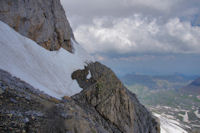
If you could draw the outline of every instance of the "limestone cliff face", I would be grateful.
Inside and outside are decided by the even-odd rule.
[[[40,45],[49,50],[57,50],[61,47],[62,47],[71,52],[73,51],[72,44],[71,46],[70,38],[74,36],[73,35],[70,25],[65,15],[65,13],[60,3],[60,0],[0,0],[0,20],[6,23],[12,27],[18,32],[27,37],[35,41]]]

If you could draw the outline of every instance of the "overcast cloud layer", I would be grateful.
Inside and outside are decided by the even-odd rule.
[[[85,47],[88,52],[93,53],[104,52],[104,53],[112,51],[120,54],[131,53],[131,52],[138,53],[185,53],[200,53],[200,27],[191,26],[191,17],[192,17],[199,13],[199,8],[200,3],[196,0],[144,0],[140,1],[136,0],[86,0],[83,1],[79,0],[68,1],[70,0],[61,0],[66,10],[67,14],[69,13],[70,19],[71,20],[75,35],[78,41]]]
[[[135,60],[140,54],[142,58],[146,55],[165,55],[170,57],[173,54],[183,54],[185,55],[190,54],[191,58],[192,58],[191,54],[200,55],[200,14],[200,0],[126,0],[72,0],[74,1],[66,0],[61,0],[69,20],[70,20],[76,39],[88,52],[96,56],[98,60],[118,59],[119,61],[123,59],[130,62]],[[152,60],[151,56],[147,56],[146,59]]]

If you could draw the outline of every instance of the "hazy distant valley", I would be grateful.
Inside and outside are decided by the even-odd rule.
[[[174,124],[177,125],[182,128],[189,132],[199,132],[200,130],[200,94],[199,92],[200,88],[199,83],[199,79],[197,79],[197,76],[188,76],[173,74],[175,75],[161,76],[151,76],[147,75],[129,74],[121,78],[128,88],[137,95],[141,103],[143,103],[148,109],[157,114],[161,114],[165,119],[175,120]]]

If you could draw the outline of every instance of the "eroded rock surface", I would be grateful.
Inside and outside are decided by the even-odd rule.
[[[87,105],[93,107],[102,117],[114,125],[120,132],[127,133],[159,133],[160,131],[159,124],[152,116],[143,105],[140,104],[135,95],[128,91],[120,81],[110,69],[100,63],[96,62],[97,63],[92,63],[87,66],[84,70],[79,70],[73,73],[72,76],[73,79],[77,79],[78,83],[83,87],[85,87],[83,91],[77,95],[73,96],[73,99],[84,108],[86,104]],[[85,79],[89,70],[92,76],[90,79]],[[83,86],[84,82],[88,86]],[[89,107],[86,107],[86,111],[87,109]]]
[[[0,20],[6,23],[10,26],[13,27],[16,31],[29,38],[35,41],[40,45],[49,50],[58,50],[61,46],[72,53],[73,49],[70,39],[74,37],[73,36],[72,30],[68,21],[65,15],[65,13],[60,3],[60,0],[0,0]]]

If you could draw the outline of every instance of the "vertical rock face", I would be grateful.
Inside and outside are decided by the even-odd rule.
[[[60,3],[60,0],[0,0],[0,20],[6,23],[12,27],[18,32],[27,37],[35,41],[40,45],[49,50],[58,50],[61,46],[72,53],[73,49],[70,40],[73,35],[70,25],[65,15],[65,13]]]
[[[73,79],[77,79],[77,82],[85,89],[80,93],[73,97],[78,103],[83,105],[88,104],[93,107],[94,107],[97,112],[105,119],[117,127],[121,132],[126,133],[160,133],[159,125],[156,121],[143,105],[140,104],[135,95],[128,91],[111,70],[105,66],[97,62],[96,63],[92,63],[88,65],[88,67],[83,70],[79,70],[73,73],[72,76]],[[86,78],[88,72],[86,71],[90,71],[92,77],[89,79]],[[85,84],[87,86],[82,86]]]

